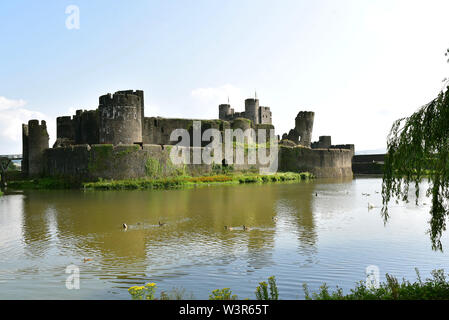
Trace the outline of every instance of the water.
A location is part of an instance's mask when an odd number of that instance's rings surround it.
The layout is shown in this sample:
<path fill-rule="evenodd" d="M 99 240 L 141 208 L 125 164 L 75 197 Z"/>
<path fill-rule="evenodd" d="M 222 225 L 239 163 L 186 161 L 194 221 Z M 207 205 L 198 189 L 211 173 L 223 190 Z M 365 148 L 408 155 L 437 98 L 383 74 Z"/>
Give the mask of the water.
<path fill-rule="evenodd" d="M 428 277 L 433 269 L 444 268 L 448 271 L 449 254 L 432 251 L 428 234 L 429 199 L 422 198 L 419 205 L 399 203 L 391 205 L 391 218 L 385 227 L 380 215 L 381 197 L 381 178 L 349 180 L 317 180 L 310 183 L 219 186 L 183 190 L 155 191 L 86 192 L 80 191 L 29 191 L 0 197 L 0 299 L 129 299 L 128 287 L 156 281 L 159 292 L 177 287 L 199 299 L 207 299 L 212 289 L 229 287 L 241 298 L 253 298 L 257 284 L 272 275 L 276 276 L 281 298 L 286 299 L 304 298 L 302 284 L 307 283 L 312 292 L 325 282 L 334 289 L 337 284 L 347 292 L 358 281 L 365 279 L 365 269 L 370 265 L 378 266 L 383 280 L 385 272 L 412 280 L 416 279 L 414 268 L 418 267 L 423 278 Z M 68 265 L 78 265 L 81 278 L 79 290 L 66 290 L 65 282 L 68 275 L 65 271 Z M 241 230 L 243 224 L 253 227 L 250 231 Z M 445 248 L 449 245 L 446 234 L 442 241 Z M 225 225 L 236 227 L 232 231 L 224 230 Z M 121 228 L 123 223 L 129 224 L 128 231 Z M 376 206 L 368 211 L 368 202 Z M 160 228 L 159 221 L 167 224 Z"/>

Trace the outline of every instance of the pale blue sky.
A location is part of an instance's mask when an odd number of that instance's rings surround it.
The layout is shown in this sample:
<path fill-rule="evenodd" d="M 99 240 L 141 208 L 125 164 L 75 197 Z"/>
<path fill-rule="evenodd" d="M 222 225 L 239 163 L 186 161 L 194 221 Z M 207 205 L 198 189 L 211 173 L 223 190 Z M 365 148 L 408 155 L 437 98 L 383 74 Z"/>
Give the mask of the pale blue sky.
<path fill-rule="evenodd" d="M 218 118 L 218 103 L 226 102 L 228 94 L 236 111 L 243 111 L 243 98 L 252 97 L 256 89 L 261 104 L 270 106 L 277 133 L 282 134 L 294 126 L 294 118 L 300 110 L 315 110 L 314 141 L 321 135 L 332 135 L 333 143 L 355 143 L 358 150 L 383 148 L 391 123 L 397 118 L 411 113 L 434 97 L 441 88 L 441 81 L 449 72 L 444 53 L 449 44 L 449 1 L 382 1 L 378 0 L 328 1 L 204 0 L 159 1 L 1 1 L 0 6 L 0 154 L 21 152 L 20 124 L 31 118 L 46 118 L 53 143 L 55 136 L 55 117 L 61 115 L 69 115 L 76 109 L 96 109 L 100 94 L 125 89 L 141 89 L 145 91 L 146 116 Z M 66 6 L 74 4 L 80 8 L 80 30 L 66 29 Z"/>

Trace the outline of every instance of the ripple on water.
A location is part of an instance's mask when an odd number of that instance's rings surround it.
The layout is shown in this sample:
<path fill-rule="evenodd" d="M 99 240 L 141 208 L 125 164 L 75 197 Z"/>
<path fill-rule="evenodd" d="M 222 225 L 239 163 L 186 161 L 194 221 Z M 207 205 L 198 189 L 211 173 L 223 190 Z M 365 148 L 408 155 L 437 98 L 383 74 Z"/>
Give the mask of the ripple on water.
<path fill-rule="evenodd" d="M 382 278 L 386 272 L 411 280 L 415 279 L 414 267 L 420 268 L 423 278 L 428 276 L 432 269 L 447 266 L 449 259 L 447 254 L 432 251 L 427 233 L 428 207 L 400 203 L 391 205 L 391 221 L 384 227 L 379 208 L 367 211 L 367 201 L 381 205 L 380 179 L 359 179 L 353 180 L 253 186 L 233 186 L 170 191 L 85 193 L 79 192 L 26 192 L 22 195 L 4 197 L 0 202 L 0 297 L 32 298 L 36 297 L 77 299 L 81 298 L 114 299 L 129 298 L 127 287 L 151 281 L 157 283 L 159 290 L 169 290 L 174 287 L 183 287 L 197 298 L 207 298 L 212 289 L 229 287 L 242 298 L 254 298 L 254 291 L 259 282 L 275 274 L 282 299 L 305 297 L 301 284 L 306 283 L 315 290 L 325 282 L 331 287 L 338 285 L 348 291 L 357 281 L 364 280 L 366 266 L 378 265 Z M 71 264 L 79 265 L 82 276 L 83 292 L 75 293 L 65 289 L 65 267 Z M 252 226 L 251 232 L 242 230 L 243 225 Z M 223 229 L 225 225 L 236 227 L 232 231 Z M 121 227 L 125 220 L 129 229 L 124 231 Z M 158 220 L 167 224 L 162 227 L 158 226 Z M 446 233 L 442 243 L 448 243 Z"/>

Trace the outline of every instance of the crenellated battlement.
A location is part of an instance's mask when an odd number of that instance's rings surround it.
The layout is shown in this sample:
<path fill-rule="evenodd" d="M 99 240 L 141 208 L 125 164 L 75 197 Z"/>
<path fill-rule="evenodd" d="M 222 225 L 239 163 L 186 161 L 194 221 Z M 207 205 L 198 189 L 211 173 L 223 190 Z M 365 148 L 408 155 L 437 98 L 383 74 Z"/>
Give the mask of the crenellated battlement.
<path fill-rule="evenodd" d="M 31 176 L 45 174 L 57 176 L 77 176 L 88 179 L 102 177 L 121 178 L 136 178 L 146 175 L 146 161 L 151 156 L 159 159 L 161 166 L 167 163 L 169 147 L 160 147 L 177 144 L 170 139 L 174 129 L 185 129 L 192 138 L 194 119 L 173 119 L 157 117 L 144 117 L 144 92 L 140 90 L 124 90 L 101 95 L 98 100 L 98 108 L 91 110 L 78 109 L 74 115 L 56 117 L 57 139 L 53 147 L 48 149 L 49 138 L 45 121 L 31 120 L 22 126 L 23 146 L 23 171 Z M 281 169 L 293 171 L 307 169 L 322 176 L 353 174 L 347 164 L 354 153 L 354 145 L 342 145 L 332 146 L 330 136 L 321 136 L 319 142 L 313 144 L 313 147 L 328 147 L 314 150 L 310 148 L 314 118 L 314 111 L 300 111 L 295 118 L 295 128 L 283 136 L 295 148 L 279 150 Z M 266 130 L 266 136 L 270 136 L 269 131 L 274 129 L 270 107 L 258 105 L 260 100 L 256 97 L 244 100 L 245 110 L 240 112 L 235 112 L 230 103 L 219 105 L 219 119 L 201 120 L 201 134 L 210 129 L 217 129 L 223 134 L 227 129 L 256 130 Z M 211 166 L 187 167 L 193 175 L 200 167 L 202 172 L 210 172 Z M 246 170 L 250 167 L 246 164 L 235 168 Z M 201 141 L 201 146 L 205 147 L 211 141 Z M 192 139 L 189 145 L 196 149 Z M 256 141 L 261 144 L 267 141 Z"/>

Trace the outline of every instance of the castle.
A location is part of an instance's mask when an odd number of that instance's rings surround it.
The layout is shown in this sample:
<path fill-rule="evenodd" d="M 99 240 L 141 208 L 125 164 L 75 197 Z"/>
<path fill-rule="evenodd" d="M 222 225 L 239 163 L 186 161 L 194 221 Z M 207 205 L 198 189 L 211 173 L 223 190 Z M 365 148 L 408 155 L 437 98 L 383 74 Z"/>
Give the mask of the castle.
<path fill-rule="evenodd" d="M 138 178 L 155 175 L 149 168 L 149 162 L 156 165 L 151 167 L 159 174 L 166 175 L 181 168 L 171 163 L 169 157 L 171 146 L 179 142 L 170 140 L 170 135 L 174 129 L 184 129 L 191 133 L 195 119 L 178 119 L 144 116 L 144 92 L 140 90 L 126 90 L 100 96 L 98 108 L 94 110 L 77 110 L 75 115 L 58 117 L 56 121 L 57 127 L 57 137 L 53 147 L 49 149 L 49 139 L 45 121 L 31 120 L 22 126 L 23 138 L 23 156 L 22 167 L 25 174 L 31 177 L 44 175 L 76 178 L 86 180 L 102 178 L 117 179 Z M 329 137 L 324 136 L 316 143 L 311 142 L 314 117 L 314 112 L 300 112 L 295 121 L 295 128 L 282 137 L 279 152 L 279 171 L 312 171 L 318 176 L 352 176 L 351 163 L 354 149 L 353 145 L 331 146 Z M 201 133 L 210 128 L 218 129 L 222 133 L 227 129 L 273 130 L 271 108 L 259 106 L 258 98 L 245 99 L 245 112 L 237 112 L 228 104 L 219 104 L 219 119 L 201 120 Z M 187 170 L 188 174 L 203 174 L 211 171 L 211 165 L 184 165 L 181 170 Z M 245 170 L 255 166 L 248 164 L 235 165 L 235 170 Z M 203 142 L 203 147 L 210 142 Z"/>
<path fill-rule="evenodd" d="M 272 114 L 269 107 L 259 106 L 259 100 L 256 98 L 250 98 L 245 100 L 245 112 L 235 112 L 233 108 L 231 108 L 230 104 L 219 104 L 219 119 L 224 120 L 230 121 L 234 120 L 238 118 L 245 118 L 251 120 L 255 124 L 272 124 Z"/>

